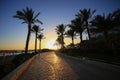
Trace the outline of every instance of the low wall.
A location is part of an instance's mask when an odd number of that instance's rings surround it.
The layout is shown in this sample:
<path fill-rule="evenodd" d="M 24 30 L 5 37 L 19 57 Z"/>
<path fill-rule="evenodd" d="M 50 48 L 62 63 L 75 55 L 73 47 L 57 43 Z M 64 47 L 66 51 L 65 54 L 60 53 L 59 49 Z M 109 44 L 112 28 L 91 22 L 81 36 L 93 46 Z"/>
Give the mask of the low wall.
<path fill-rule="evenodd" d="M 19 66 L 14 70 L 2 79 L 3 80 L 17 80 L 20 75 L 28 68 L 31 63 L 38 55 L 38 54 L 34 56 Z"/>

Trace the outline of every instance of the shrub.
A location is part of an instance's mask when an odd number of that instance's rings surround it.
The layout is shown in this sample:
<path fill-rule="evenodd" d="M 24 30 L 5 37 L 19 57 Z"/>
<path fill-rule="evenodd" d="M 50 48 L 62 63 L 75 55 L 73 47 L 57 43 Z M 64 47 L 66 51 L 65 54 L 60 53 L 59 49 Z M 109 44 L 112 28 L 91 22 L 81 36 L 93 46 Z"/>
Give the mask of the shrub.
<path fill-rule="evenodd" d="M 10 72 L 15 68 L 15 65 L 11 62 L 12 63 L 3 64 L 5 65 L 0 65 L 0 78 L 1 78 Z"/>
<path fill-rule="evenodd" d="M 18 66 L 30 58 L 36 54 L 34 53 L 30 54 L 22 54 L 16 55 L 14 59 L 13 58 L 12 62 L 6 64 L 0 65 L 0 80 L 2 78 L 10 72 L 12 71 Z"/>
<path fill-rule="evenodd" d="M 14 63 L 16 67 L 18 66 L 30 58 L 36 54 L 33 53 L 31 54 L 20 54 L 15 57 L 12 62 Z"/>
<path fill-rule="evenodd" d="M 8 63 L 8 64 L 3 65 L 3 72 L 7 73 L 12 71 L 15 67 L 16 66 L 12 63 Z"/>

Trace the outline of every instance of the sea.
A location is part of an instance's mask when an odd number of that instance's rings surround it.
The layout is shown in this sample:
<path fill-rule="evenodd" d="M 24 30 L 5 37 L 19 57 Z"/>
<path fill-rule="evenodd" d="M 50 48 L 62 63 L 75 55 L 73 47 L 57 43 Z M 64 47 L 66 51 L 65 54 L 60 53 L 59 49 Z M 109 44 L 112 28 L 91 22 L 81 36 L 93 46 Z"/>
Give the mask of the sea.
<path fill-rule="evenodd" d="M 1 51 L 0 54 L 0 56 L 8 56 L 13 55 L 24 54 L 24 51 L 22 50 L 17 50 L 13 53 L 9 52 L 6 53 Z M 33 53 L 35 51 L 31 50 L 29 51 L 27 52 L 29 53 Z M 5 53 L 5 54 L 4 55 L 4 53 Z"/>

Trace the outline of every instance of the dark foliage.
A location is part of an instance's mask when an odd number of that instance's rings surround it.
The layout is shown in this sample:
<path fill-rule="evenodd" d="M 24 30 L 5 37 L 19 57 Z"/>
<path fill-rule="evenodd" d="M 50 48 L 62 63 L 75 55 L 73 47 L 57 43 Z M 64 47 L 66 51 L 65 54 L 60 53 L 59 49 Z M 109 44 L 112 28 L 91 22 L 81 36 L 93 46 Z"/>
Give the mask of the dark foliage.
<path fill-rule="evenodd" d="M 23 63 L 30 58 L 36 54 L 33 53 L 31 54 L 20 54 L 16 56 L 15 57 L 12 61 L 12 62 L 2 65 L 0 65 L 0 80 L 2 78 L 12 71 L 21 64 Z"/>
<path fill-rule="evenodd" d="M 102 37 L 94 38 L 90 40 L 84 40 L 82 43 L 74 45 L 77 47 L 73 48 L 71 48 L 67 47 L 69 48 L 59 50 L 59 52 L 63 53 L 70 56 L 81 57 L 83 57 L 94 60 L 102 61 L 114 64 L 116 64 L 120 65 L 120 52 L 119 54 L 120 50 L 120 36 L 119 38 L 120 33 L 116 33 L 118 34 L 110 34 L 108 35 L 108 39 L 107 43 L 105 39 L 104 41 L 104 37 Z"/>
<path fill-rule="evenodd" d="M 0 79 L 7 74 L 12 71 L 15 67 L 15 66 L 12 62 L 7 64 L 1 65 L 0 66 Z"/>
<path fill-rule="evenodd" d="M 33 53 L 31 54 L 20 54 L 16 56 L 12 62 L 16 65 L 14 66 L 18 66 L 30 58 L 36 54 Z"/>

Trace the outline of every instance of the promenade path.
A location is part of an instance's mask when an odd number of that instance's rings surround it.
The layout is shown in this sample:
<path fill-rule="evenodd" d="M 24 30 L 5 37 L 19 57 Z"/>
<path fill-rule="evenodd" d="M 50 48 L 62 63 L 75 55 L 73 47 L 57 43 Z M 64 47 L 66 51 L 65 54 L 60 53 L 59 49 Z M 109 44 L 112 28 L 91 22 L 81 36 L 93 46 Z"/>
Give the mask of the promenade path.
<path fill-rule="evenodd" d="M 120 80 L 120 67 L 118 66 L 113 65 L 99 62 L 87 60 L 83 59 L 85 60 L 79 60 L 69 57 L 65 56 L 61 54 L 57 54 L 54 52 L 44 52 L 46 53 L 42 53 L 38 56 L 36 58 L 31 64 L 27 70 L 20 76 L 18 80 Z"/>

